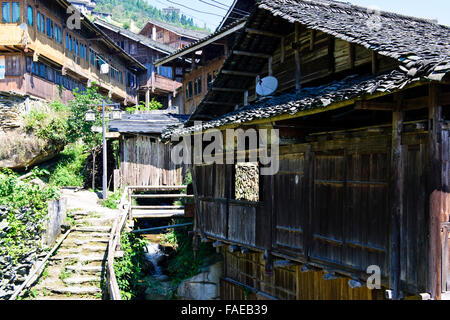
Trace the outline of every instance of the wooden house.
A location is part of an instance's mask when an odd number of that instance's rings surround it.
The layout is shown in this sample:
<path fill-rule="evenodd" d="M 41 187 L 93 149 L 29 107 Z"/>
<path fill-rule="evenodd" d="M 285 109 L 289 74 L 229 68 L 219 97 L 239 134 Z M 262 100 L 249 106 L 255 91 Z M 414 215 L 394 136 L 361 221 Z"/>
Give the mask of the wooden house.
<path fill-rule="evenodd" d="M 139 33 L 140 34 L 155 41 L 165 44 L 177 50 L 182 48 L 209 35 L 209 32 L 205 31 L 187 29 L 163 22 L 152 19 L 149 20 Z"/>
<path fill-rule="evenodd" d="M 115 43 L 141 63 L 147 68 L 147 72 L 142 74 L 137 78 L 139 89 L 139 101 L 145 101 L 147 106 L 152 98 L 154 98 L 163 104 L 164 107 L 170 107 L 172 104 L 181 107 L 182 101 L 177 100 L 177 94 L 181 86 L 180 82 L 176 81 L 176 70 L 173 70 L 172 66 L 156 68 L 154 64 L 155 61 L 168 55 L 175 51 L 174 48 L 141 35 L 136 34 L 128 30 L 124 29 L 100 19 L 95 19 L 94 24 L 107 34 Z"/>
<path fill-rule="evenodd" d="M 0 91 L 9 91 L 51 100 L 59 98 L 65 103 L 73 97 L 73 89 L 78 88 L 82 91 L 88 85 L 95 81 L 103 94 L 110 96 L 115 102 L 119 102 L 125 105 L 137 104 L 137 96 L 136 77 L 141 73 L 147 72 L 145 66 L 129 55 L 112 41 L 98 28 L 81 14 L 80 29 L 68 27 L 68 21 L 74 22 L 75 15 L 68 13 L 69 2 L 64 0 L 49 1 L 45 0 L 23 1 L 0 1 L 2 8 L 0 20 L 0 70 L 6 70 L 0 76 Z M 109 73 L 101 74 L 101 65 L 106 63 L 110 66 Z"/>
<path fill-rule="evenodd" d="M 237 32 L 243 28 L 245 24 L 245 19 L 239 19 L 208 36 L 163 58 L 156 61 L 155 65 L 159 68 L 171 67 L 175 69 L 179 69 L 182 73 L 182 85 L 183 113 L 188 114 L 192 113 L 204 98 L 212 82 L 218 73 L 236 36 Z"/>
<path fill-rule="evenodd" d="M 119 187 L 134 186 L 178 186 L 183 185 L 185 172 L 183 165 L 175 165 L 171 158 L 172 145 L 164 143 L 160 141 L 162 131 L 167 127 L 180 125 L 187 120 L 188 116 L 178 114 L 169 109 L 162 111 L 154 111 L 147 113 L 139 114 L 123 115 L 121 120 L 113 120 L 109 122 L 109 132 L 120 132 L 120 158 Z"/>
<path fill-rule="evenodd" d="M 259 183 L 243 184 L 242 164 L 203 164 L 192 165 L 196 203 L 195 231 L 205 241 L 213 241 L 223 254 L 225 267 L 221 285 L 221 299 L 301 299 L 350 299 L 417 298 L 446 299 L 449 291 L 448 262 L 449 190 L 450 53 L 450 28 L 429 21 L 386 12 L 374 13 L 367 9 L 335 1 L 263 0 L 258 3 L 234 43 L 210 89 L 182 129 L 165 131 L 162 138 L 169 139 L 175 135 L 189 136 L 210 129 L 278 129 L 280 141 L 278 174 L 268 176 L 257 174 L 264 165 L 258 162 L 248 179 Z M 260 97 L 254 92 L 257 80 L 269 75 L 278 78 L 278 90 L 270 97 Z M 365 286 L 376 267 L 380 271 L 381 289 L 371 290 Z M 245 154 L 234 154 L 233 150 L 224 149 L 240 161 L 248 161 Z M 256 197 L 242 198 L 249 184 Z"/>

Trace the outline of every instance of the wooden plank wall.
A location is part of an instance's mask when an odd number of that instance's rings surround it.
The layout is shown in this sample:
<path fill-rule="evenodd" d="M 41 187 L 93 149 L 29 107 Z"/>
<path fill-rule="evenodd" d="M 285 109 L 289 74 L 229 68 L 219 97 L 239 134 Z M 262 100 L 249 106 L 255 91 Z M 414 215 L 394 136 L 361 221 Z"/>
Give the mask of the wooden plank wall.
<path fill-rule="evenodd" d="M 122 186 L 163 186 L 183 185 L 183 179 L 184 170 L 182 165 L 175 165 L 171 160 L 171 146 L 168 144 L 164 144 L 151 137 L 138 135 L 140 136 L 127 136 L 121 139 L 122 156 L 120 169 Z"/>
<path fill-rule="evenodd" d="M 380 300 L 384 299 L 384 294 L 383 290 L 370 290 L 365 286 L 353 289 L 348 286 L 349 278 L 340 278 L 332 280 L 325 280 L 323 277 L 325 272 L 321 271 L 301 272 L 301 265 L 294 266 L 283 268 L 276 268 L 273 277 L 264 276 L 264 262 L 259 254 L 254 253 L 250 254 L 231 253 L 224 249 L 224 279 L 221 283 L 221 298 L 225 300 L 243 300 L 246 298 L 249 300 L 259 300 L 269 298 L 262 293 L 275 298 L 283 300 Z M 225 280 L 231 278 L 234 282 Z M 251 287 L 254 291 L 250 292 Z"/>
<path fill-rule="evenodd" d="M 252 204 L 232 200 L 232 174 L 218 175 L 213 165 L 199 167 L 197 179 L 200 189 L 200 199 L 204 206 L 202 225 L 207 235 L 262 251 L 268 250 L 277 255 L 299 261 L 306 261 L 367 279 L 367 268 L 372 265 L 380 266 L 382 274 L 382 284 L 388 287 L 390 270 L 389 258 L 390 254 L 390 147 L 391 143 L 390 128 L 385 127 L 365 132 L 348 132 L 333 138 L 317 136 L 307 144 L 281 147 L 280 172 L 272 177 L 262 177 L 261 202 Z M 426 266 L 427 236 L 426 229 L 428 209 L 426 196 L 427 154 L 427 133 L 421 130 L 403 133 L 402 146 L 406 151 L 402 166 L 404 170 L 404 209 L 402 225 L 402 245 L 401 284 L 402 290 L 412 293 L 427 292 Z M 219 194 L 212 194 L 218 188 L 223 191 Z"/>

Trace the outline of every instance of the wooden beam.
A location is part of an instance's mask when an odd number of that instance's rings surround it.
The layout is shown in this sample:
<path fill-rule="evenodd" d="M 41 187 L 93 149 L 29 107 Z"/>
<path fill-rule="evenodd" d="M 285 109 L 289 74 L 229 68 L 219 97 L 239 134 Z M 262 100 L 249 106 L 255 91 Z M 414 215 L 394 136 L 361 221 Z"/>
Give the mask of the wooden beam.
<path fill-rule="evenodd" d="M 277 38 L 281 39 L 283 36 L 283 35 L 267 31 L 254 29 L 252 28 L 246 28 L 245 30 L 246 32 L 251 34 L 262 35 L 264 36 Z"/>
<path fill-rule="evenodd" d="M 333 36 L 329 36 L 328 39 L 328 68 L 329 73 L 334 73 L 335 71 L 335 53 L 334 55 L 335 47 L 335 39 Z"/>
<path fill-rule="evenodd" d="M 234 50 L 231 52 L 236 55 L 240 55 L 254 57 L 266 59 L 270 58 L 271 56 L 270 54 L 258 53 L 244 51 Z"/>
<path fill-rule="evenodd" d="M 301 66 L 300 49 L 298 45 L 295 51 L 296 75 L 296 89 L 298 92 L 301 88 Z M 295 35 L 294 42 L 297 43 L 300 41 L 300 25 L 297 21 L 295 24 Z"/>
<path fill-rule="evenodd" d="M 255 73 L 240 71 L 226 70 L 222 70 L 221 73 L 224 74 L 239 76 L 250 77 L 255 78 L 253 77 L 259 76 L 257 75 L 259 74 Z"/>
<path fill-rule="evenodd" d="M 355 53 L 355 45 L 353 43 L 349 43 L 349 53 L 350 65 L 351 69 L 354 69 L 355 67 L 356 54 Z"/>
<path fill-rule="evenodd" d="M 285 59 L 285 37 L 282 37 L 281 40 L 281 53 L 280 62 L 283 63 L 284 63 Z"/>
<path fill-rule="evenodd" d="M 430 197 L 429 204 L 429 256 L 428 279 L 429 287 L 427 291 L 431 293 L 432 299 L 440 300 L 441 296 L 441 259 L 442 255 L 441 228 L 441 224 L 442 218 L 441 213 L 443 209 L 443 196 L 442 159 L 442 108 L 439 102 L 439 88 L 437 84 L 433 83 L 429 85 L 429 171 L 429 179 L 428 193 Z"/>
<path fill-rule="evenodd" d="M 371 52 L 372 59 L 371 57 L 372 63 L 372 74 L 378 74 L 379 66 L 378 57 L 378 53 L 374 51 Z"/>
<path fill-rule="evenodd" d="M 312 51 L 314 50 L 315 46 L 316 34 L 316 30 L 311 30 L 310 37 L 310 41 L 309 50 Z"/>
<path fill-rule="evenodd" d="M 357 101 L 355 104 L 355 109 L 360 110 L 368 110 L 389 111 L 393 111 L 393 110 L 395 103 L 391 102 L 387 102 L 369 101 Z"/>
<path fill-rule="evenodd" d="M 450 105 L 450 92 L 446 92 L 448 93 L 442 93 L 440 96 L 440 100 L 439 104 L 442 106 L 446 105 Z"/>
<path fill-rule="evenodd" d="M 227 92 L 238 93 L 242 93 L 246 91 L 246 89 L 232 88 L 224 88 L 216 87 L 212 87 L 211 89 L 212 91 Z"/>
<path fill-rule="evenodd" d="M 214 105 L 227 106 L 233 106 L 233 107 L 237 104 L 233 103 L 220 102 L 214 101 L 203 101 L 204 104 Z"/>
<path fill-rule="evenodd" d="M 395 300 L 400 299 L 400 274 L 401 235 L 400 226 L 402 221 L 403 201 L 403 195 L 404 177 L 402 164 L 403 158 L 403 152 L 401 143 L 403 128 L 404 114 L 401 110 L 401 96 L 396 96 L 397 103 L 394 109 L 392 120 L 392 138 L 391 161 L 391 180 L 392 192 L 390 245 L 390 288 L 393 292 L 393 299 Z"/>

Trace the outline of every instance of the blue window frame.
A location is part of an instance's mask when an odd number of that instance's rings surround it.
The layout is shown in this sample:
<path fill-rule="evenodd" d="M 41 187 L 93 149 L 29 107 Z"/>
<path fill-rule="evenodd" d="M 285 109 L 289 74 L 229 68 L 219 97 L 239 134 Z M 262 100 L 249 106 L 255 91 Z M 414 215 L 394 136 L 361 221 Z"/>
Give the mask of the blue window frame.
<path fill-rule="evenodd" d="M 15 23 L 19 23 L 21 19 L 20 6 L 20 2 L 12 2 L 12 22 Z"/>
<path fill-rule="evenodd" d="M 32 20 L 34 20 L 33 9 L 31 6 L 28 6 L 27 11 L 27 21 L 28 25 L 33 26 L 34 21 Z"/>
<path fill-rule="evenodd" d="M 11 9 L 11 5 L 9 2 L 5 2 L 3 3 L 2 4 L 2 22 L 6 23 L 10 23 L 11 21 L 11 13 L 10 15 Z"/>
<path fill-rule="evenodd" d="M 41 26 L 41 15 L 39 11 L 37 11 L 37 20 L 36 18 L 37 25 L 37 29 L 40 30 Z"/>

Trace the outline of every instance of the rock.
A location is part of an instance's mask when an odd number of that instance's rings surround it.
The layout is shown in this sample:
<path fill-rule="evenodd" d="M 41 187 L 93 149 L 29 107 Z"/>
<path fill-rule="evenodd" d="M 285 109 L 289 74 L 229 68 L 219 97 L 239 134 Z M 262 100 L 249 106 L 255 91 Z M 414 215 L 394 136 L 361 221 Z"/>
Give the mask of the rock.
<path fill-rule="evenodd" d="M 63 223 L 61 226 L 61 231 L 62 233 L 66 233 L 71 227 L 70 224 L 66 223 Z"/>
<path fill-rule="evenodd" d="M 157 283 L 152 282 L 150 286 L 145 290 L 145 299 L 148 300 L 170 300 L 173 294 L 174 290 L 174 289 L 171 284 L 167 282 Z"/>
<path fill-rule="evenodd" d="M 156 278 L 154 279 L 160 282 L 166 282 L 170 281 L 170 280 L 169 276 L 165 275 L 159 275 L 161 276 L 157 276 L 153 277 Z"/>
<path fill-rule="evenodd" d="M 162 256 L 159 256 L 156 260 L 158 266 L 163 267 L 167 267 L 168 263 L 168 256 L 164 255 L 160 255 Z"/>
<path fill-rule="evenodd" d="M 30 268 L 30 266 L 28 265 L 19 265 L 17 269 L 16 268 L 16 273 L 19 275 L 27 275 Z"/>
<path fill-rule="evenodd" d="M 219 295 L 220 278 L 222 274 L 223 266 L 222 261 L 208 267 L 206 271 L 199 274 L 191 278 L 184 281 L 178 286 L 177 290 L 177 294 L 179 298 L 189 300 L 214 300 L 218 299 Z"/>
<path fill-rule="evenodd" d="M 37 178 L 36 178 L 32 180 L 28 183 L 35 185 L 38 185 L 40 187 L 45 187 L 46 185 L 41 179 Z"/>
<path fill-rule="evenodd" d="M 143 264 L 143 272 L 146 274 L 153 274 L 155 271 L 155 267 L 152 262 L 148 259 L 144 259 Z"/>

